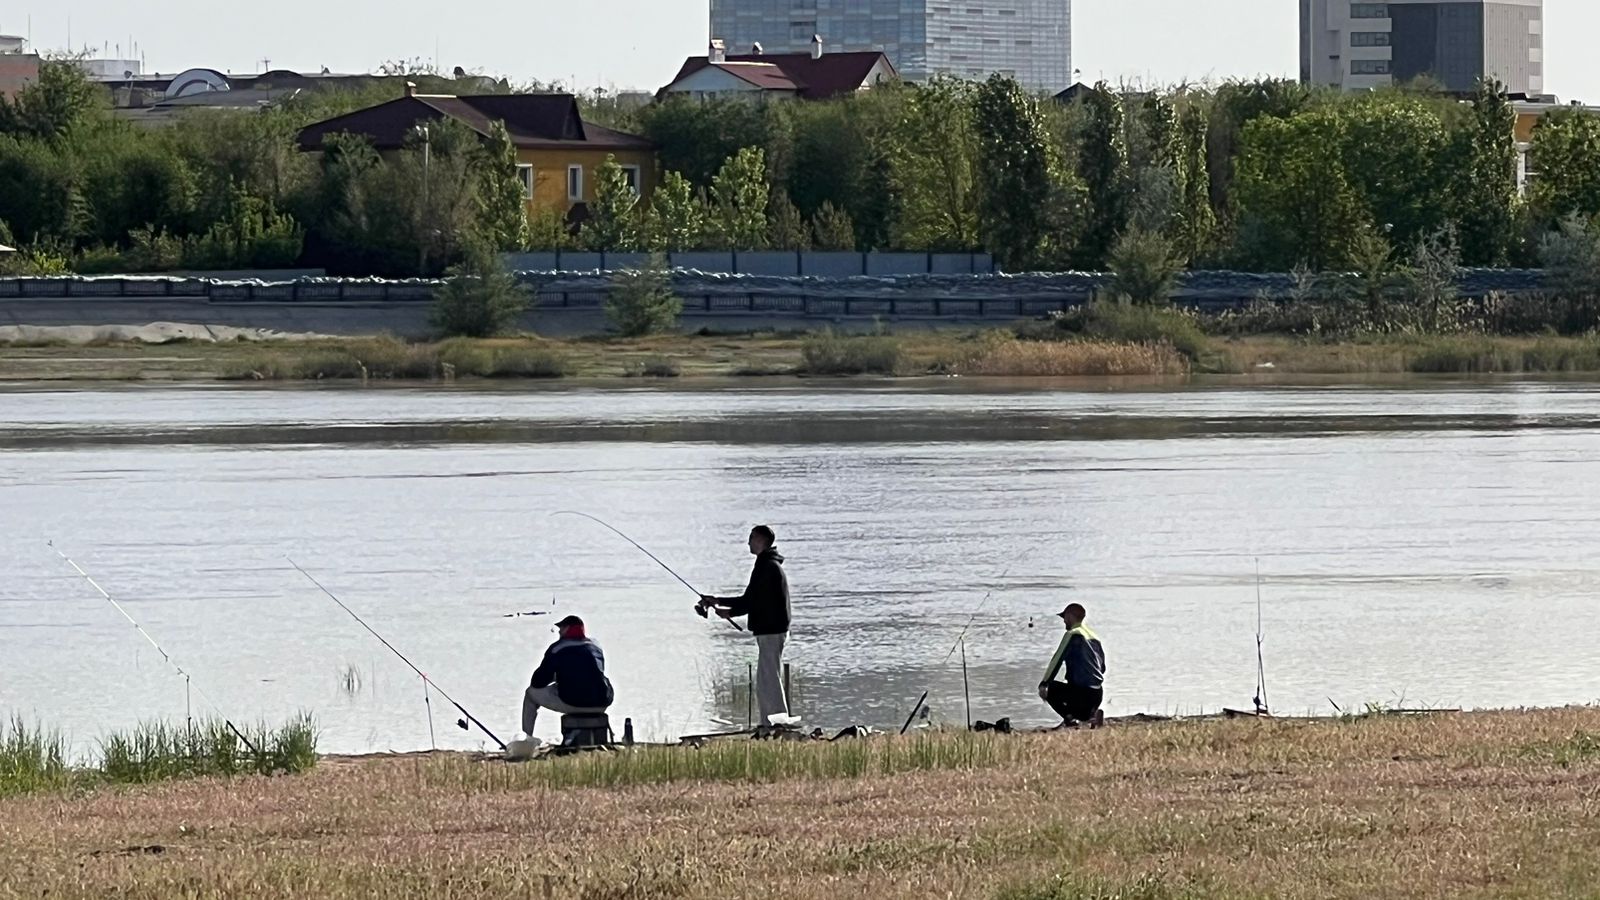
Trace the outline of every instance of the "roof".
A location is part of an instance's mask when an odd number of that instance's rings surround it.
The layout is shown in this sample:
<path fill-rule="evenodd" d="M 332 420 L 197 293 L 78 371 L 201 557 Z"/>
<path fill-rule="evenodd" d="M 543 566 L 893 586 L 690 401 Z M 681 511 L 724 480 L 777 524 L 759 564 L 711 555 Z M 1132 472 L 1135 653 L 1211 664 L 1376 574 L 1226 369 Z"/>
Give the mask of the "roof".
<path fill-rule="evenodd" d="M 856 51 L 824 54 L 814 58 L 809 52 L 789 53 L 727 55 L 724 62 L 714 63 L 704 56 L 688 58 L 672 81 L 663 91 L 687 77 L 706 68 L 715 67 L 764 90 L 795 90 L 804 99 L 824 99 L 859 90 L 877 65 L 882 65 L 890 75 L 896 74 L 892 64 L 881 51 Z"/>
<path fill-rule="evenodd" d="M 583 122 L 575 96 L 567 93 L 464 95 L 411 95 L 307 126 L 298 134 L 301 149 L 319 150 L 327 136 L 343 132 L 366 136 L 378 150 L 403 147 L 409 134 L 418 123 L 449 118 L 465 125 L 481 135 L 488 136 L 495 121 L 504 122 L 514 147 L 524 148 L 654 149 L 652 144 L 644 138 Z"/>

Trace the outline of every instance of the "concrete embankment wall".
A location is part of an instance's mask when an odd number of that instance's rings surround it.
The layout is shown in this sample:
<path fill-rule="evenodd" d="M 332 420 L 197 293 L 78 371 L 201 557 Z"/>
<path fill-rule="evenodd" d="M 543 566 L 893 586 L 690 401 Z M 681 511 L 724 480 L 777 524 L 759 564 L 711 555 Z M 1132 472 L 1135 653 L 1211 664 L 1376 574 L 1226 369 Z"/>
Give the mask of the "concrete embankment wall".
<path fill-rule="evenodd" d="M 0 279 L 0 325 L 133 325 L 172 322 L 332 334 L 427 334 L 429 304 L 437 281 L 309 278 L 284 281 L 147 278 Z M 817 277 L 734 275 L 681 271 L 673 274 L 674 290 L 685 302 L 685 329 L 804 329 L 830 325 L 843 329 L 871 327 L 880 321 L 906 326 L 1009 321 L 1045 315 L 1086 301 L 1106 286 L 1107 276 L 1095 273 Z M 602 307 L 611 284 L 609 274 L 594 272 L 520 272 L 538 299 L 522 326 L 551 335 L 592 334 L 606 329 Z M 1212 310 L 1241 306 L 1261 297 L 1281 299 L 1293 288 L 1290 275 L 1223 272 L 1187 272 L 1175 297 L 1180 305 Z M 1470 296 L 1499 291 L 1513 294 L 1538 290 L 1542 274 L 1526 270 L 1470 270 L 1462 274 L 1462 291 Z"/>

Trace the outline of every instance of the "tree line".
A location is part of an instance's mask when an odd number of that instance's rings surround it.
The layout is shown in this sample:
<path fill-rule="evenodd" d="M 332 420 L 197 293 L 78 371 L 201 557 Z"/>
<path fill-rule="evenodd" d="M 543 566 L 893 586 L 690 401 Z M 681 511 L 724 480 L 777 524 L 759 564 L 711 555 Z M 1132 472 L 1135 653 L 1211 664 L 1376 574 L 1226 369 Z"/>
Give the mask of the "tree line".
<path fill-rule="evenodd" d="M 1195 268 L 1352 270 L 1384 252 L 1401 260 L 1425 242 L 1449 241 L 1464 265 L 1535 265 L 1547 234 L 1589 224 L 1600 212 L 1600 118 L 1577 109 L 1552 110 L 1534 128 L 1528 193 L 1518 195 L 1514 108 L 1499 86 L 1487 83 L 1468 99 L 1406 87 L 1350 95 L 1274 79 L 1136 93 L 1099 85 L 1066 102 L 1029 94 L 1010 78 L 888 86 L 822 102 L 692 101 L 680 98 L 632 106 L 598 93 L 582 98 L 588 120 L 641 134 L 658 144 L 660 177 L 649 198 L 638 197 L 614 163 L 596 172 L 596 196 L 580 225 L 555 212 L 526 217 L 510 138 L 499 128 L 487 139 L 449 122 L 431 127 L 427 137 L 382 158 L 360 139 L 333 140 L 325 154 L 299 153 L 294 138 L 303 125 L 400 95 L 398 80 L 359 91 L 310 91 L 257 113 L 194 112 L 155 130 L 132 125 L 109 112 L 101 90 L 65 61 L 44 64 L 39 82 L 0 106 L 0 241 L 24 248 L 29 266 L 86 272 L 320 266 L 344 274 L 435 275 L 480 247 L 496 250 L 575 248 L 660 251 L 702 249 L 989 251 L 1008 269 L 1106 269 L 1131 248 Z M 423 91 L 450 92 L 444 79 Z"/>

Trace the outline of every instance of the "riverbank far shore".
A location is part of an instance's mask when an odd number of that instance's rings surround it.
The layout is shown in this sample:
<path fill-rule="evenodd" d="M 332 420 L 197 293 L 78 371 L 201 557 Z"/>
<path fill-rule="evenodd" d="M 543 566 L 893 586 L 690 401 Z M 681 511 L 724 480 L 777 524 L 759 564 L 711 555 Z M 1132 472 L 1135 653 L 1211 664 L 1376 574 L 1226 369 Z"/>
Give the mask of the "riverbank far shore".
<path fill-rule="evenodd" d="M 0 381 L 142 381 L 165 382 L 250 381 L 435 381 L 526 378 L 576 378 L 588 380 L 732 378 L 809 375 L 1057 377 L 1084 376 L 1181 376 L 1193 374 L 1296 374 L 1311 375 L 1600 373 L 1600 337 L 1407 336 L 1336 342 L 1273 336 L 1213 338 L 1189 347 L 1084 339 L 1024 340 L 1003 329 L 923 329 L 878 335 L 836 335 L 830 332 L 790 333 L 688 334 L 629 339 L 604 337 L 553 339 L 532 336 L 411 343 L 391 337 L 204 340 L 180 339 L 157 343 L 120 341 L 0 343 Z"/>
<path fill-rule="evenodd" d="M 744 771 L 665 765 L 650 753 L 695 754 L 695 749 L 654 750 L 515 765 L 455 754 L 329 760 L 303 776 L 179 782 L 0 799 L 0 896 L 447 898 L 485 897 L 994 897 L 1003 898 L 1486 897 L 1592 897 L 1600 878 L 1600 708 L 1568 708 L 1311 721 L 1219 720 L 1030 735 L 881 737 L 855 742 L 867 763 Z M 941 740 L 964 743 L 939 766 L 918 766 L 920 748 Z M 893 772 L 873 764 L 869 755 L 911 741 Z M 649 777 L 618 777 L 627 766 L 639 766 Z M 841 743 L 818 750 L 843 760 Z"/>

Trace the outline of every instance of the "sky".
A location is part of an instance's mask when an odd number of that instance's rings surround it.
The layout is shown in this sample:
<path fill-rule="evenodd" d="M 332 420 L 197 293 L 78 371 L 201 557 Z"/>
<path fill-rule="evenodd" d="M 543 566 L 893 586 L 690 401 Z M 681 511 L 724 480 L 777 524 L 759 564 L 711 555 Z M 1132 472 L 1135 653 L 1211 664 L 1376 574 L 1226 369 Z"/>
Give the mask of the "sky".
<path fill-rule="evenodd" d="M 436 60 L 444 72 L 457 66 L 519 81 L 561 82 L 569 86 L 653 90 L 670 80 L 685 57 L 704 52 L 708 25 L 708 0 L 476 0 L 457 6 L 417 0 L 272 0 L 266 3 L 220 4 L 198 0 L 163 0 L 157 17 L 149 5 L 107 0 L 6 0 L 0 8 L 0 33 L 30 34 L 36 50 L 60 49 L 73 45 L 108 48 L 112 57 L 136 43 L 148 72 L 173 72 L 197 66 L 241 73 L 261 71 L 265 59 L 273 67 L 308 71 L 365 72 L 388 60 Z M 1081 80 L 1135 81 L 1158 84 L 1261 75 L 1297 77 L 1297 0 L 1074 0 L 1074 65 Z M 1545 0 L 1546 89 L 1565 99 L 1600 103 L 1600 67 L 1588 56 L 1587 38 L 1600 33 L 1600 3 L 1595 0 Z"/>

